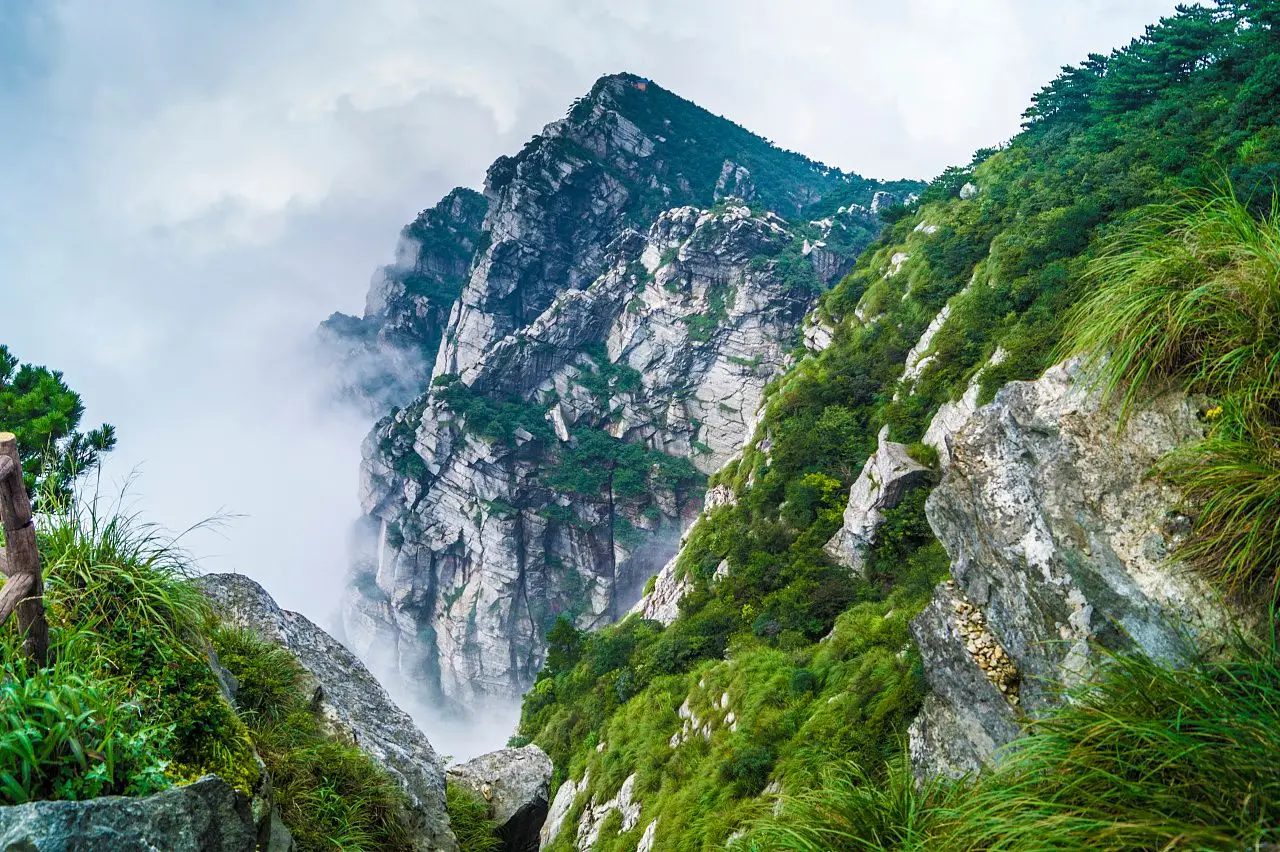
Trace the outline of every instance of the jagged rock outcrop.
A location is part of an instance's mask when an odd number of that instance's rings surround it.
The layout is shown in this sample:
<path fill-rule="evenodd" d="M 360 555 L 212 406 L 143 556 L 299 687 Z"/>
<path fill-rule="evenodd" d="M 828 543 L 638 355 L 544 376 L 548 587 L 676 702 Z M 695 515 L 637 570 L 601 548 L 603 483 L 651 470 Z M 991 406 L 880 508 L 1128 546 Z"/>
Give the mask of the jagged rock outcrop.
<path fill-rule="evenodd" d="M 552 761 L 542 749 L 532 744 L 518 749 L 508 748 L 489 753 L 462 764 L 452 766 L 446 771 L 449 782 L 465 789 L 478 799 L 488 804 L 490 818 L 497 823 L 507 852 L 537 852 L 540 831 L 547 817 L 550 801 L 550 784 L 553 772 Z"/>
<path fill-rule="evenodd" d="M 909 491 L 927 482 L 931 475 L 928 468 L 911 458 L 905 445 L 888 441 L 888 429 L 885 425 L 878 434 L 878 449 L 869 456 L 860 474 L 851 487 L 841 527 L 824 547 L 834 561 L 849 568 L 857 575 L 864 575 L 866 555 L 874 543 L 876 531 L 883 521 L 883 511 L 896 507 Z"/>
<path fill-rule="evenodd" d="M 418 849 L 454 852 L 458 849 L 445 812 L 445 784 L 441 761 L 423 733 L 393 701 L 375 677 L 346 647 L 301 614 L 280 609 L 270 595 L 252 579 L 236 574 L 210 574 L 197 579 L 200 589 L 216 604 L 223 619 L 288 649 L 314 679 L 312 705 L 318 708 L 333 733 L 357 745 L 403 786 L 409 800 L 408 820 L 415 832 Z"/>
<path fill-rule="evenodd" d="M 1009 383 L 950 438 L 950 467 L 926 503 L 929 522 L 952 559 L 953 583 L 943 585 L 912 626 L 931 691 L 909 734 L 916 772 L 957 774 L 975 770 L 1020 732 L 1022 720 L 1058 705 L 1061 688 L 1081 684 L 1098 662 L 1099 649 L 1136 650 L 1160 660 L 1177 660 L 1187 651 L 1185 641 L 1212 643 L 1228 634 L 1229 612 L 1202 581 L 1166 558 L 1191 526 L 1176 510 L 1177 494 L 1148 475 L 1155 459 L 1202 433 L 1195 401 L 1172 392 L 1136 409 L 1124 430 L 1117 431 L 1118 412 L 1081 387 L 1077 365 L 1051 367 L 1038 381 Z"/>
<path fill-rule="evenodd" d="M 978 408 L 977 404 L 981 389 L 980 382 L 982 369 L 972 377 L 960 399 L 943 403 L 934 414 L 922 438 L 922 443 L 935 449 L 938 454 L 940 467 L 944 470 L 949 466 L 951 454 L 951 442 L 955 435 L 969 420 Z M 989 366 L 995 366 L 1003 362 L 1008 355 L 1003 348 L 998 348 L 992 355 L 983 369 Z"/>
<path fill-rule="evenodd" d="M 665 563 L 653 580 L 653 587 L 631 608 L 631 613 L 637 613 L 642 617 L 660 622 L 665 626 L 670 624 L 679 616 L 679 604 L 692 586 L 690 578 L 677 575 L 678 553 Z"/>
<path fill-rule="evenodd" d="M 345 635 L 362 656 L 457 705 L 521 693 L 543 662 L 543 636 L 558 614 L 569 612 L 583 629 L 610 622 L 626 611 L 700 510 L 697 474 L 717 470 L 751 434 L 764 385 L 788 364 L 801 320 L 820 288 L 844 272 L 878 227 L 868 208 L 848 204 L 822 220 L 786 220 L 833 188 L 862 187 L 868 202 L 877 186 L 786 153 L 636 77 L 608 77 L 514 157 L 499 158 L 486 177 L 487 210 L 473 263 L 436 354 L 432 390 L 381 421 L 364 445 L 360 492 L 370 541 L 356 560 L 357 582 L 344 610 Z"/>
<path fill-rule="evenodd" d="M 407 404 L 424 390 L 450 311 L 470 272 L 472 261 L 484 235 L 481 226 L 489 203 L 482 194 L 458 187 L 401 231 L 393 264 L 379 268 L 370 284 L 363 318 L 335 313 L 319 327 L 322 355 L 336 367 L 341 392 L 349 399 L 359 400 L 362 406 L 377 418 L 394 406 Z"/>
<path fill-rule="evenodd" d="M 206 776 L 191 784 L 144 797 L 103 797 L 80 801 L 40 801 L 0 808 L 0 849 L 15 852 L 151 852 L 175 850 L 186 852 L 254 852 L 258 847 L 258 836 L 247 797 L 216 776 Z"/>

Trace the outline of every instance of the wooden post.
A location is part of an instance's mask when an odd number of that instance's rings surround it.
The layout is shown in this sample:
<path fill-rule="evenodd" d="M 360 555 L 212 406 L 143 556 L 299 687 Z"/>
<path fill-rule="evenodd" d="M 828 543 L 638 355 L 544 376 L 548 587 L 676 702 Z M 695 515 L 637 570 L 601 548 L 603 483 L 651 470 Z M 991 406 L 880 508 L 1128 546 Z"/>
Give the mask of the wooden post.
<path fill-rule="evenodd" d="M 0 596 L 0 624 L 16 608 L 19 630 L 23 637 L 24 652 L 39 665 L 46 665 L 48 650 L 48 630 L 43 601 L 43 581 L 30 503 L 23 480 L 21 464 L 18 456 L 16 435 L 0 431 L 0 513 L 6 540 L 5 557 L 7 580 Z"/>

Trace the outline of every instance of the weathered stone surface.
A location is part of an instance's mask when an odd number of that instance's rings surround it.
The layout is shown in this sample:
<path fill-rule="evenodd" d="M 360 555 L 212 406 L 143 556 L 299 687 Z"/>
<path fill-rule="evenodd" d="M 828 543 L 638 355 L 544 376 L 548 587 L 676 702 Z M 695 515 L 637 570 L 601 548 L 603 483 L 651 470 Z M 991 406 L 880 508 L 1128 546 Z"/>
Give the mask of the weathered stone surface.
<path fill-rule="evenodd" d="M 471 189 L 457 188 L 402 230 L 392 264 L 378 269 L 371 282 L 363 318 L 336 313 L 322 324 L 317 334 L 323 358 L 334 367 L 341 393 L 377 418 L 394 406 L 405 404 L 421 393 L 429 381 L 430 370 L 454 300 L 470 270 L 480 242 L 481 226 L 487 207 L 486 198 Z"/>
<path fill-rule="evenodd" d="M 633 795 L 636 777 L 633 773 L 627 777 L 617 793 L 609 799 L 599 803 L 593 795 L 592 801 L 584 808 L 580 817 L 576 839 L 576 848 L 585 852 L 592 849 L 598 840 L 605 820 L 612 811 L 618 811 L 622 819 L 619 829 L 620 834 L 629 831 L 638 824 L 641 815 L 642 805 Z"/>
<path fill-rule="evenodd" d="M 884 191 L 878 191 L 873 196 L 870 207 L 872 214 L 879 214 L 880 211 L 886 208 L 901 204 L 901 199 L 896 195 L 892 193 Z"/>
<path fill-rule="evenodd" d="M 866 554 L 874 543 L 876 530 L 883 521 L 883 511 L 896 507 L 910 490 L 926 482 L 930 475 L 929 469 L 912 459 L 905 445 L 889 441 L 887 425 L 879 433 L 877 450 L 868 458 L 860 474 L 851 487 L 841 527 L 825 546 L 826 551 L 834 560 L 861 575 L 864 571 Z"/>
<path fill-rule="evenodd" d="M 678 555 L 672 557 L 662 568 L 656 576 L 653 588 L 631 609 L 631 613 L 638 613 L 644 618 L 659 621 L 665 626 L 671 624 L 679 614 L 679 604 L 692 585 L 687 577 L 677 576 L 676 569 Z"/>
<path fill-rule="evenodd" d="M 544 634 L 559 612 L 574 611 L 580 628 L 593 629 L 625 614 L 699 512 L 698 487 L 651 484 L 637 497 L 607 484 L 588 493 L 551 486 L 546 473 L 588 429 L 687 460 L 709 474 L 740 450 L 756 425 L 763 387 L 790 364 L 797 330 L 819 287 L 843 275 L 879 224 L 867 207 L 847 205 L 819 221 L 788 223 L 774 210 L 793 216 L 845 179 L 836 171 L 796 159 L 794 180 L 781 190 L 774 175 L 759 186 L 738 158 L 768 145 L 628 74 L 604 78 L 560 120 L 549 124 L 515 156 L 498 158 L 486 176 L 487 209 L 472 264 L 434 356 L 433 379 L 473 399 L 523 407 L 534 416 L 508 439 L 488 439 L 436 395 L 424 394 L 380 422 L 363 447 L 361 502 L 371 534 L 355 565 L 358 581 L 343 609 L 345 637 L 359 654 L 429 699 L 465 709 L 518 694 L 530 685 L 545 656 Z M 695 137 L 722 167 L 717 171 L 691 170 L 685 142 Z M 386 300 L 380 292 L 369 299 L 374 310 Z"/>
<path fill-rule="evenodd" d="M 504 749 L 483 755 L 465 763 L 449 767 L 447 771 L 448 781 L 463 788 L 489 805 L 491 818 L 499 825 L 508 852 L 537 852 L 540 832 L 547 817 L 550 801 L 550 784 L 553 772 L 552 762 L 542 749 L 533 744 L 517 749 Z"/>
<path fill-rule="evenodd" d="M 1077 366 L 1051 367 L 1039 381 L 1006 384 L 991 404 L 978 409 L 950 441 L 950 467 L 926 504 L 930 524 L 952 559 L 953 586 L 944 585 L 912 626 L 932 692 L 911 730 L 912 758 L 917 771 L 955 774 L 975 770 L 1018 733 L 1021 714 L 1037 715 L 1057 705 L 1062 688 L 1079 684 L 1096 667 L 1099 648 L 1140 651 L 1160 660 L 1176 660 L 1186 652 L 1187 630 L 1193 641 L 1211 643 L 1228 634 L 1229 612 L 1198 577 L 1165 559 L 1190 524 L 1174 511 L 1178 495 L 1147 475 L 1154 461 L 1168 449 L 1197 437 L 1201 430 L 1194 402 L 1181 394 L 1166 394 L 1136 410 L 1124 431 L 1117 433 L 1117 413 L 1078 386 Z"/>
<path fill-rule="evenodd" d="M 554 842 L 561 832 L 578 796 L 589 788 L 590 774 L 588 769 L 578 783 L 568 778 L 558 789 L 550 807 L 548 814 L 540 833 L 540 843 L 543 848 Z"/>
<path fill-rule="evenodd" d="M 42 801 L 0 808 L 0 849 L 16 852 L 254 852 L 258 842 L 248 798 L 216 776 L 207 776 L 194 783 L 145 797 L 105 797 L 81 801 Z"/>
<path fill-rule="evenodd" d="M 729 197 L 734 197 L 749 202 L 755 198 L 756 191 L 755 186 L 748 169 L 730 160 L 725 160 L 715 187 L 714 196 L 716 200 Z"/>
<path fill-rule="evenodd" d="M 281 609 L 259 584 L 239 574 L 210 574 L 197 579 L 204 593 L 217 604 L 220 615 L 227 621 L 258 633 L 264 640 L 278 643 L 291 652 L 314 679 L 314 702 L 334 733 L 357 745 L 402 785 L 410 800 L 409 822 L 414 827 L 420 849 L 454 852 L 457 848 L 445 811 L 445 782 L 440 760 L 424 734 L 394 702 L 374 676 L 345 646 L 300 614 Z"/>
<path fill-rule="evenodd" d="M 969 383 L 960 399 L 942 404 L 931 420 L 922 439 L 922 443 L 935 449 L 938 453 L 940 465 L 944 471 L 950 463 L 951 451 L 951 442 L 956 433 L 967 423 L 977 409 L 977 402 L 980 392 L 980 383 L 981 371 L 978 371 Z M 1003 362 L 1007 355 L 1004 349 L 998 348 L 987 362 L 987 366 L 994 366 Z"/>

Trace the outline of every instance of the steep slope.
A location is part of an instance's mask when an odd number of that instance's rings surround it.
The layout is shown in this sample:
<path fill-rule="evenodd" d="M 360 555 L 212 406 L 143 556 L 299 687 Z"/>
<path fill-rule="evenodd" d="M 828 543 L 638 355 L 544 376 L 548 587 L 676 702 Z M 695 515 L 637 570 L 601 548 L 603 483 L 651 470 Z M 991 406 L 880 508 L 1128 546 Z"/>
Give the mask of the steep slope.
<path fill-rule="evenodd" d="M 870 207 L 887 204 L 918 186 L 863 180 L 784 151 L 638 77 L 606 77 L 514 157 L 499 158 L 486 177 L 487 212 L 478 238 L 453 225 L 445 242 L 452 251 L 461 235 L 477 249 L 436 353 L 430 388 L 380 421 L 364 446 L 361 499 L 372 531 L 345 614 L 346 635 L 361 654 L 462 705 L 521 694 L 543 662 L 545 632 L 561 613 L 585 629 L 614 621 L 639 595 L 641 586 L 668 557 L 701 503 L 703 477 L 736 453 L 752 430 L 763 389 L 788 363 L 800 321 L 819 294 L 845 271 L 880 226 Z M 434 321 L 411 326 L 424 349 L 436 342 Z M 843 199 L 814 220 L 802 213 L 830 196 Z M 389 328 L 380 307 L 360 322 L 362 327 Z M 417 300 L 414 316 L 433 316 L 438 302 Z M 330 320 L 331 331 L 356 321 Z"/>
<path fill-rule="evenodd" d="M 1274 4 L 1224 4 L 1217 8 L 1187 7 L 1124 49 L 1068 70 L 1038 96 L 1026 129 L 1004 150 L 979 152 L 970 165 L 946 171 L 871 247 L 803 324 L 808 354 L 769 387 L 759 426 L 743 453 L 710 478 L 715 507 L 702 514 L 640 608 L 642 615 L 589 635 L 557 624 L 546 666 L 525 700 L 520 732 L 553 756 L 559 787 L 544 836 L 547 849 L 715 849 L 773 811 L 777 797 L 821 789 L 831 767 L 853 764 L 867 788 L 887 787 L 885 763 L 898 761 L 910 729 L 919 772 L 973 768 L 1020 732 L 1025 715 L 1049 712 L 1059 699 L 1048 687 L 1090 676 L 1097 647 L 1145 651 L 1170 661 L 1174 632 L 1215 640 L 1228 614 L 1205 590 L 1159 558 L 1185 535 L 1174 494 L 1145 478 L 1151 459 L 1201 429 L 1196 407 L 1181 396 L 1134 415 L 1138 432 L 1112 447 L 1114 414 L 1057 380 L 1012 387 L 981 411 L 1008 381 L 1034 379 L 1053 363 L 1064 314 L 1089 290 L 1084 275 L 1098 251 L 1097 239 L 1120 229 L 1144 205 L 1231 176 L 1238 193 L 1266 208 L 1280 153 L 1272 103 L 1277 90 Z M 786 849 L 866 848 L 815 826 L 791 822 Z M 818 806 L 801 818 L 830 819 Z"/>
<path fill-rule="evenodd" d="M 374 273 L 361 319 L 336 312 L 320 326 L 320 351 L 338 372 L 340 392 L 379 418 L 389 409 L 412 400 L 428 382 L 431 367 L 454 302 L 464 285 L 483 234 L 481 227 L 488 204 L 484 196 L 472 190 L 458 187 L 402 230 L 393 262 Z"/>

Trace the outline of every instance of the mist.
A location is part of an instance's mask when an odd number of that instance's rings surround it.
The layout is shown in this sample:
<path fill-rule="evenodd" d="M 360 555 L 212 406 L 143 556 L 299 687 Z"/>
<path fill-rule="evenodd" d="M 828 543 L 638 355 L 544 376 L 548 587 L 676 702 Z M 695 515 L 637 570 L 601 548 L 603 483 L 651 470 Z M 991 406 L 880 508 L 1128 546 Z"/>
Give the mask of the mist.
<path fill-rule="evenodd" d="M 59 369 L 87 403 L 86 428 L 106 420 L 119 429 L 119 445 L 102 470 L 104 492 L 130 484 L 128 506 L 176 532 L 215 516 L 225 521 L 182 538 L 202 571 L 236 571 L 260 581 L 283 605 L 332 627 L 347 565 L 348 537 L 357 514 L 356 473 L 368 415 L 327 404 L 330 378 L 308 352 L 315 325 L 335 310 L 360 314 L 370 274 L 393 259 L 399 228 L 457 184 L 480 188 L 487 163 L 516 149 L 604 73 L 633 70 L 796 151 L 872 177 L 928 177 L 1013 134 L 1030 95 L 1062 65 L 1128 40 L 1173 3 L 1137 0 L 862 3 L 822 0 L 799 4 L 633 0 L 626 2 L 372 2 L 190 3 L 9 0 L 0 11 L 0 337 L 21 359 Z M 514 726 L 514 705 L 454 724 L 401 694 L 441 752 L 462 756 L 502 745 Z"/>

